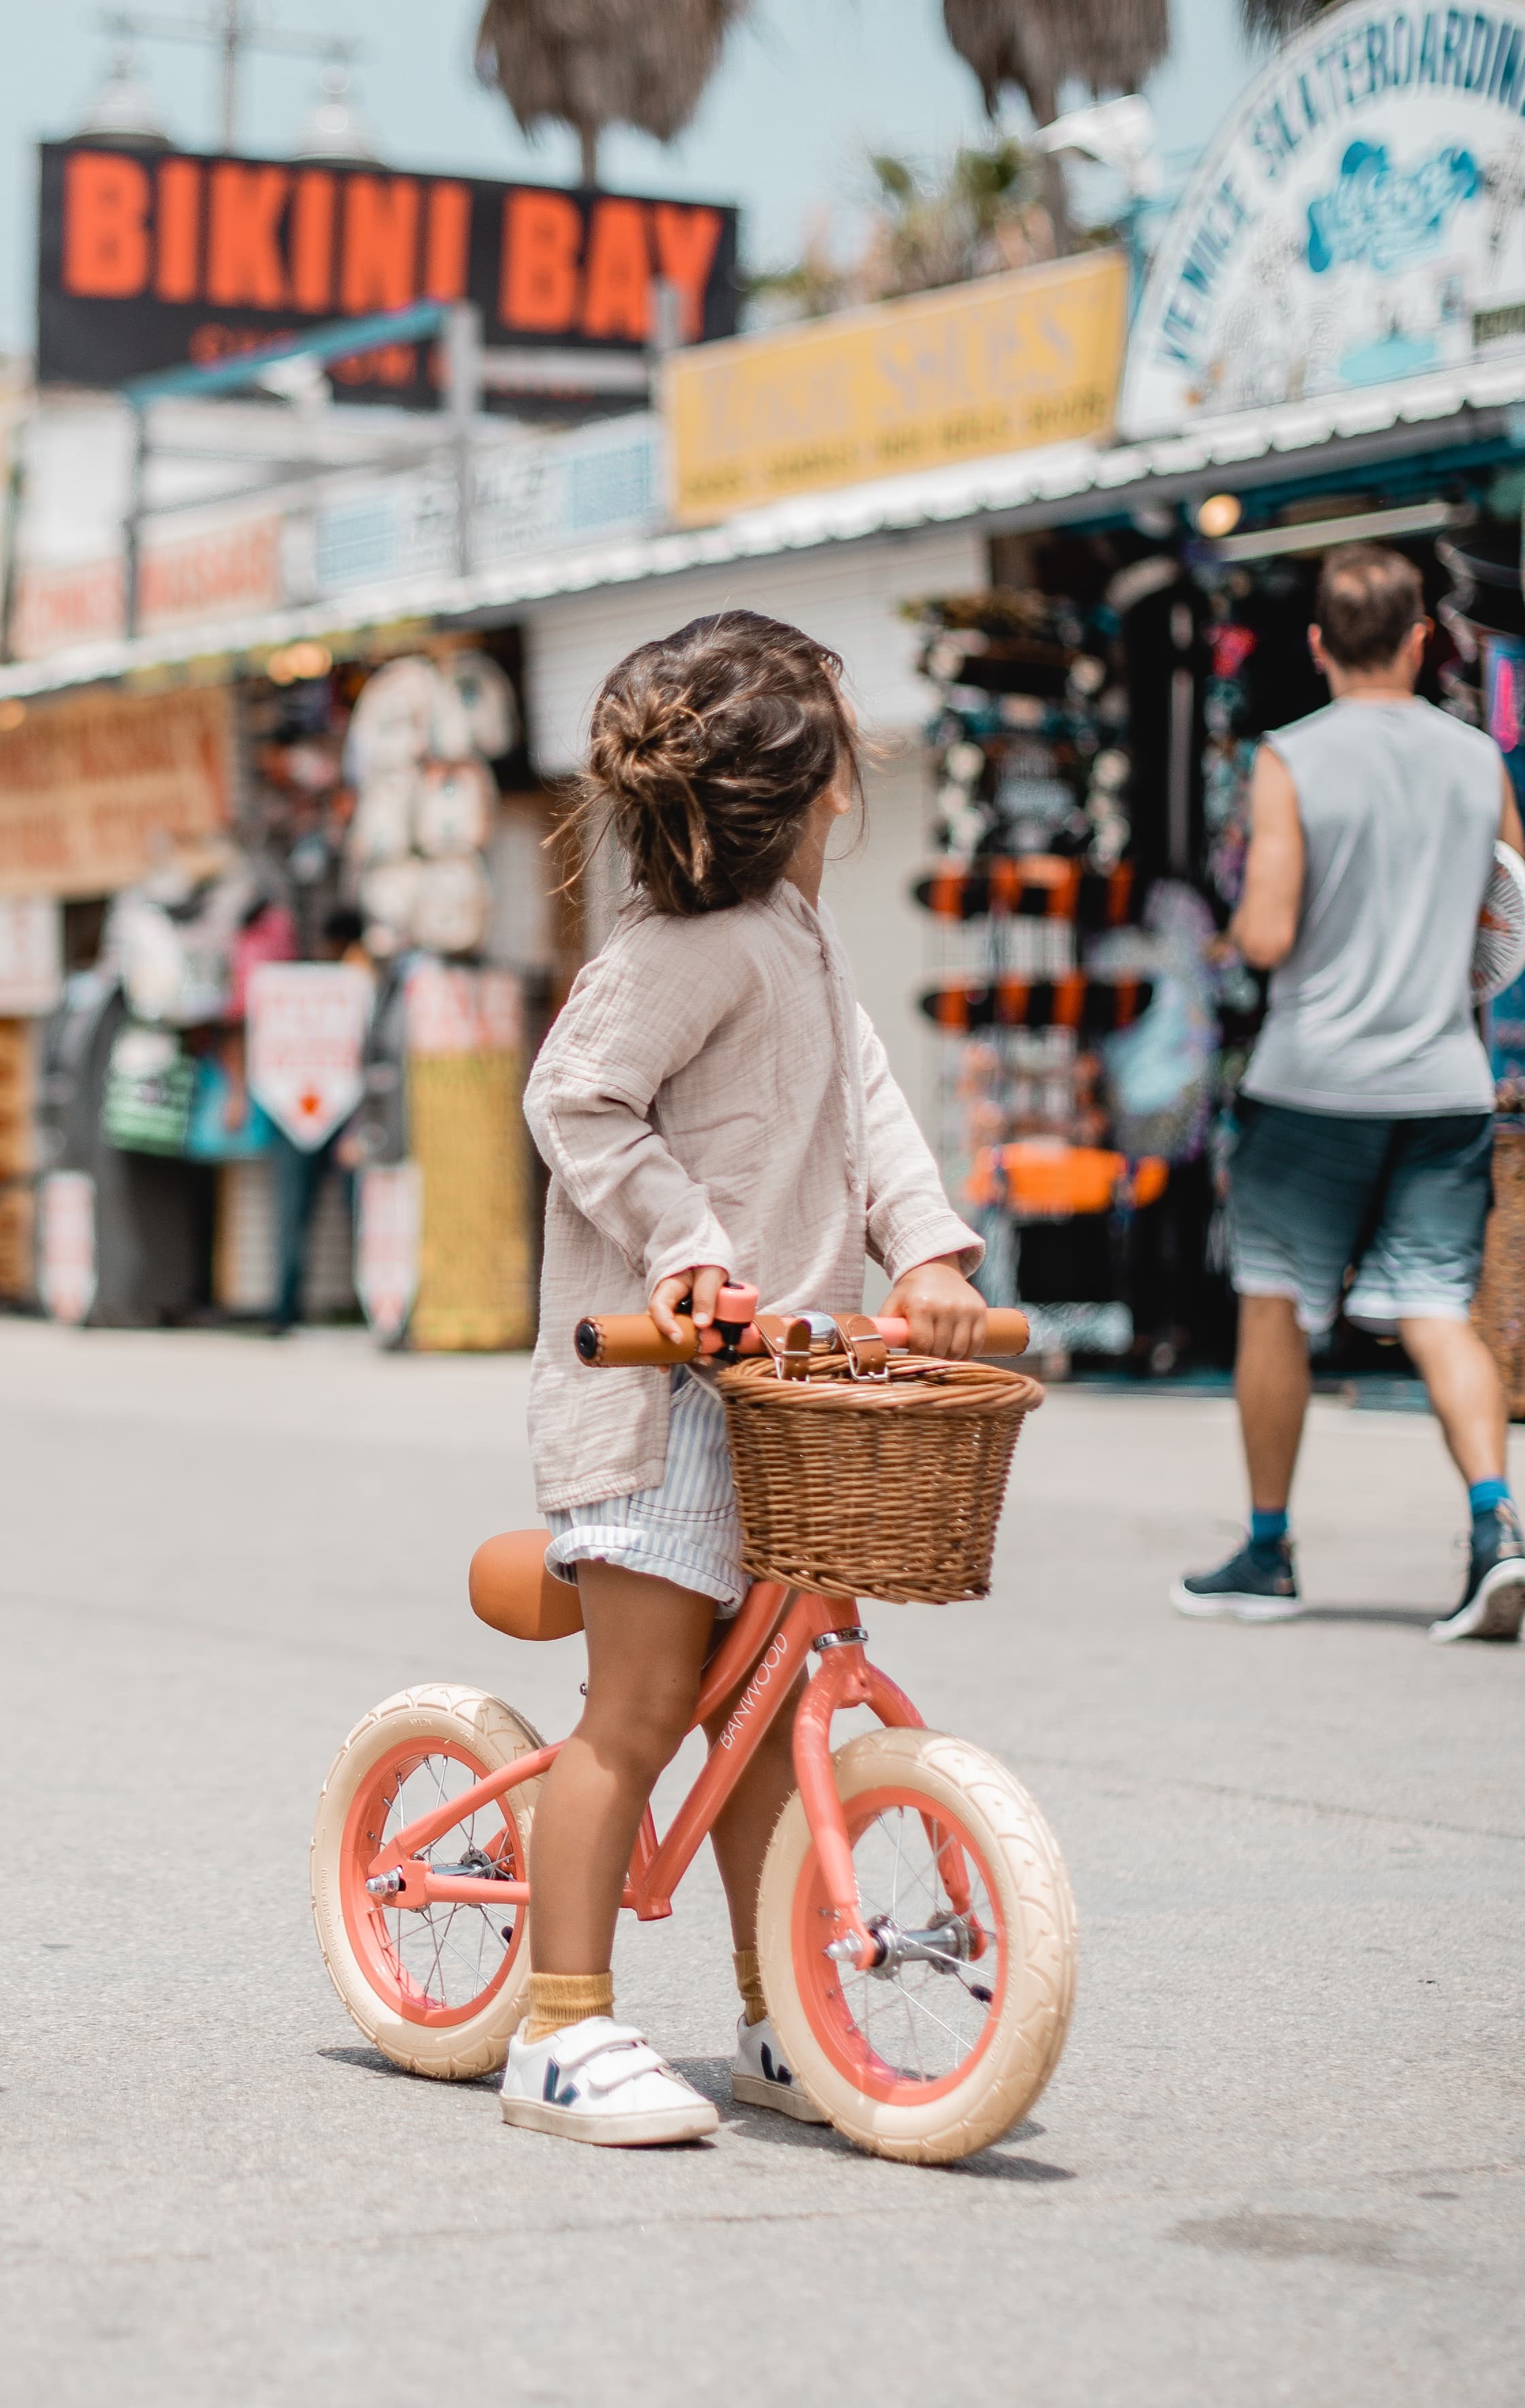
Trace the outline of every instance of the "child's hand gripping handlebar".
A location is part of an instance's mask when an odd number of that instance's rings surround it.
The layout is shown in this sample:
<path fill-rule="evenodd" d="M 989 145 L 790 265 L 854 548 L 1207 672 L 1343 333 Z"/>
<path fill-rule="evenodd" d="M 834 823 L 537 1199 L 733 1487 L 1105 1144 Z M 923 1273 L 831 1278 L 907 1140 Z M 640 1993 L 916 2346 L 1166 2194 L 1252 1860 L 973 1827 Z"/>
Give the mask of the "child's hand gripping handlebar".
<path fill-rule="evenodd" d="M 686 1315 L 678 1316 L 682 1336 L 676 1342 L 663 1336 L 649 1313 L 590 1316 L 578 1323 L 573 1342 L 579 1358 L 586 1365 L 611 1368 L 650 1367 L 680 1364 L 728 1351 L 744 1355 L 764 1353 L 764 1342 L 753 1321 L 759 1298 L 755 1288 L 733 1286 L 722 1290 L 717 1300 L 715 1325 L 700 1333 Z M 1029 1333 L 1026 1316 L 1017 1310 L 991 1309 L 987 1313 L 983 1356 L 1016 1356 L 1027 1349 Z M 903 1318 L 877 1317 L 874 1326 L 889 1348 L 905 1348 L 909 1342 L 909 1326 Z M 839 1343 L 833 1332 L 827 1342 Z"/>

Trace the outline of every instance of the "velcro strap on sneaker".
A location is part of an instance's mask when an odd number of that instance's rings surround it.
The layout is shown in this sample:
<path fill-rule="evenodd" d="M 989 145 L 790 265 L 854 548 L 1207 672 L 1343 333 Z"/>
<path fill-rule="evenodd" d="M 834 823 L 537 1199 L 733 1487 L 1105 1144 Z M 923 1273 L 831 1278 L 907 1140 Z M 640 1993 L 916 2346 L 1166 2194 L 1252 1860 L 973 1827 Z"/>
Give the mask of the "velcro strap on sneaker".
<path fill-rule="evenodd" d="M 647 2046 L 645 2036 L 638 2028 L 620 2025 L 611 2017 L 588 2017 L 581 2027 L 567 2027 L 554 2037 L 553 2053 L 563 2071 L 576 2071 L 604 2051 Z"/>
<path fill-rule="evenodd" d="M 669 2072 L 669 2069 L 660 2055 L 646 2042 L 611 2046 L 588 2061 L 581 2070 L 582 2078 L 588 2089 L 599 2095 L 607 2095 L 636 2076 L 654 2071 Z"/>

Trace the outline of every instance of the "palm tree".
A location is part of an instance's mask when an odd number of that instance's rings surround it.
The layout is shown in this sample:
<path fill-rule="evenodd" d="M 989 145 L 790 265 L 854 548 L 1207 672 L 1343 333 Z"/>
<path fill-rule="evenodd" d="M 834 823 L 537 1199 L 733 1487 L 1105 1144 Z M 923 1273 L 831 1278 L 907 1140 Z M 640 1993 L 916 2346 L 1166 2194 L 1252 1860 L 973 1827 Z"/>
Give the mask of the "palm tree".
<path fill-rule="evenodd" d="M 486 0 L 477 39 L 476 68 L 482 81 L 501 90 L 520 127 L 529 135 L 549 120 L 569 124 L 580 137 L 583 185 L 597 184 L 598 137 L 610 123 L 627 123 L 667 143 L 690 122 L 733 22 L 745 14 L 751 0 Z"/>
<path fill-rule="evenodd" d="M 1241 0 L 1241 16 L 1245 33 L 1252 41 L 1282 42 L 1336 4 L 1338 0 Z"/>
<path fill-rule="evenodd" d="M 1170 42 L 1169 0 L 943 0 L 944 23 L 951 43 L 977 75 L 989 116 L 995 117 L 1003 87 L 1013 85 L 1024 94 L 1039 127 L 1058 115 L 1062 86 L 1077 80 L 1093 93 L 1135 91 L 1164 56 Z M 1057 158 L 1045 163 L 1045 197 L 1061 249 L 1069 240 L 1062 170 Z M 1281 6 L 1284 0 L 1241 0 L 1245 7 Z"/>

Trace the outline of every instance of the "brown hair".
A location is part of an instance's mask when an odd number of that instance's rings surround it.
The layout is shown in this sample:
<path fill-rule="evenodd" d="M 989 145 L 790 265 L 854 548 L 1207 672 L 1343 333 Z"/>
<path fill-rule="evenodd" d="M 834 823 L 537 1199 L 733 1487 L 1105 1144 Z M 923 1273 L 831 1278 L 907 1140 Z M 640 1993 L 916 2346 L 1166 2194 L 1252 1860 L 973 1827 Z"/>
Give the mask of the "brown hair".
<path fill-rule="evenodd" d="M 1401 552 L 1374 543 L 1357 542 L 1337 547 L 1326 556 L 1318 584 L 1315 613 L 1322 640 L 1330 658 L 1341 667 L 1356 671 L 1382 667 L 1392 662 L 1411 629 L 1424 616 L 1422 581 L 1418 568 Z"/>
<path fill-rule="evenodd" d="M 692 916 L 765 896 L 776 886 L 797 847 L 809 809 L 845 766 L 861 791 L 857 748 L 841 691 L 842 661 L 834 652 L 790 625 L 748 610 L 732 609 L 699 619 L 633 652 L 609 674 L 592 710 L 588 767 L 565 827 L 585 860 L 607 831 L 613 831 L 636 888 L 660 911 Z"/>

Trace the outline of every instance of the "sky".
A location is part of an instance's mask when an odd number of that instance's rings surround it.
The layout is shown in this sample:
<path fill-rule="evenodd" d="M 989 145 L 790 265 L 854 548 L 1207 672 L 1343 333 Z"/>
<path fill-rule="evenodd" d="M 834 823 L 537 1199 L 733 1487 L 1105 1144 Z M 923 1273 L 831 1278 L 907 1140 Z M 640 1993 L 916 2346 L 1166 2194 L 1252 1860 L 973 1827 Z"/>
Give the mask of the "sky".
<path fill-rule="evenodd" d="M 755 0 L 750 21 L 735 34 L 693 126 L 671 146 L 614 131 L 601 152 L 601 179 L 610 189 L 740 201 L 744 261 L 753 267 L 787 264 L 813 224 L 858 206 L 870 150 L 933 159 L 985 130 L 978 87 L 943 36 L 940 0 Z M 266 0 L 266 22 L 356 38 L 364 47 L 354 88 L 381 151 L 391 165 L 554 182 L 573 180 L 577 154 L 571 136 L 550 132 L 533 144 L 520 134 L 502 100 L 473 83 L 470 56 L 481 0 Z M 4 171 L 0 252 L 0 352 L 31 349 L 35 303 L 35 142 L 75 131 L 105 71 L 109 48 L 96 0 L 0 0 L 0 163 Z M 1149 85 L 1167 162 L 1179 167 L 1209 140 L 1253 65 L 1238 36 L 1235 0 L 1174 0 L 1173 57 Z M 193 45 L 151 41 L 138 53 L 171 138 L 192 149 L 215 148 L 214 61 Z M 284 153 L 316 96 L 314 61 L 267 56 L 247 65 L 238 147 L 256 153 Z M 150 14 L 201 16 L 206 0 L 157 0 Z"/>

